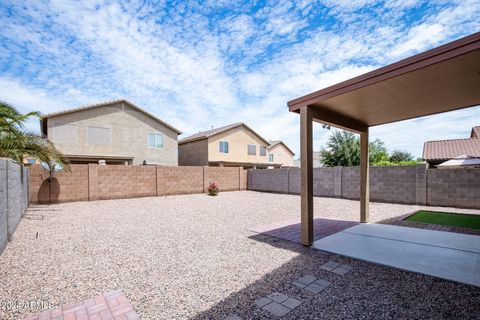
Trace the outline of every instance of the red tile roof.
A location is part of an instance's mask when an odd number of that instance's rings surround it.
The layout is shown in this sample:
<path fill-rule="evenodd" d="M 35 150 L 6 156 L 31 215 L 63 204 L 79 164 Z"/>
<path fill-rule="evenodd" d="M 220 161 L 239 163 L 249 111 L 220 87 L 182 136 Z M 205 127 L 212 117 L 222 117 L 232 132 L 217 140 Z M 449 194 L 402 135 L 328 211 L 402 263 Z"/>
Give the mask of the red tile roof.
<path fill-rule="evenodd" d="M 480 157 L 480 138 L 471 138 L 469 139 L 439 140 L 440 141 L 429 141 L 425 142 L 424 146 L 423 155 L 423 159 L 427 161 L 432 160 L 446 160 L 454 158 L 461 155 L 466 155 L 472 157 Z"/>
<path fill-rule="evenodd" d="M 479 138 L 480 140 L 480 126 L 476 126 L 472 128 L 471 134 L 470 138 Z"/>

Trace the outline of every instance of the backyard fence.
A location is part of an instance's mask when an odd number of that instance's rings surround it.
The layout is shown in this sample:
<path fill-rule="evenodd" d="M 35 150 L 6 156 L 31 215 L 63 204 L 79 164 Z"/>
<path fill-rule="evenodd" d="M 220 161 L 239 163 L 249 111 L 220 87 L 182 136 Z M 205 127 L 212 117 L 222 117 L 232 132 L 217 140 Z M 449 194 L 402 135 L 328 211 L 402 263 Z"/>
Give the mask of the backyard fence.
<path fill-rule="evenodd" d="M 38 165 L 32 166 L 30 170 L 30 203 L 39 204 L 79 201 L 90 201 L 108 199 L 160 196 L 183 194 L 202 193 L 206 192 L 210 182 L 215 182 L 219 185 L 220 191 L 246 190 L 247 172 L 241 168 L 237 167 L 161 166 L 103 165 L 91 164 L 73 164 L 70 172 L 59 172 L 54 174 L 52 180 L 48 181 L 49 174 Z"/>
<path fill-rule="evenodd" d="M 471 168 L 447 169 L 427 169 L 425 164 L 410 166 L 398 166 L 370 167 L 370 201 L 437 206 L 447 206 L 480 209 L 480 169 Z M 333 197 L 351 199 L 359 199 L 360 191 L 360 173 L 358 167 L 327 167 L 313 169 L 313 192 L 315 196 Z M 249 170 L 248 177 L 248 190 L 292 194 L 300 194 L 300 168 L 282 168 L 267 170 Z"/>
<path fill-rule="evenodd" d="M 16 230 L 21 218 L 25 212 L 28 206 L 28 198 L 29 170 L 23 166 L 18 164 L 10 159 L 0 158 L 0 254 L 5 249 L 7 242 L 12 240 L 13 235 Z"/>

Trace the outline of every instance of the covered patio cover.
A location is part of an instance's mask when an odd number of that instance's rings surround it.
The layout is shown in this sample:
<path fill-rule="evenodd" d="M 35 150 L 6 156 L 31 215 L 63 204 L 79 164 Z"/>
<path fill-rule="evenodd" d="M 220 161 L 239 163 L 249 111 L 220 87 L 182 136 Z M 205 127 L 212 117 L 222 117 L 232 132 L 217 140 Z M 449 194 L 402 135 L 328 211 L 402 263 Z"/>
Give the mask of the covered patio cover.
<path fill-rule="evenodd" d="M 369 206 L 368 132 L 369 127 L 480 105 L 480 32 L 463 38 L 340 83 L 293 100 L 288 102 L 289 111 L 300 113 L 301 145 L 301 208 L 302 244 L 307 245 L 313 244 L 313 170 L 312 147 L 312 121 L 315 121 L 359 133 L 361 150 L 360 161 L 360 222 L 369 222 Z"/>

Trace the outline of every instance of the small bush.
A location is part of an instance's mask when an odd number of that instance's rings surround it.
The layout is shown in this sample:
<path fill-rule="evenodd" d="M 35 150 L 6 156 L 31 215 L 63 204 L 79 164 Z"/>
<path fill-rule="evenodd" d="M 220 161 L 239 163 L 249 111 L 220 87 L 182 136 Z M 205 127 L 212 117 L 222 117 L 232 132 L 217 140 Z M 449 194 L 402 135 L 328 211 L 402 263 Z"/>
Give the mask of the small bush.
<path fill-rule="evenodd" d="M 218 186 L 215 182 L 211 182 L 208 187 L 208 193 L 210 196 L 214 196 L 218 195 L 219 190 Z"/>

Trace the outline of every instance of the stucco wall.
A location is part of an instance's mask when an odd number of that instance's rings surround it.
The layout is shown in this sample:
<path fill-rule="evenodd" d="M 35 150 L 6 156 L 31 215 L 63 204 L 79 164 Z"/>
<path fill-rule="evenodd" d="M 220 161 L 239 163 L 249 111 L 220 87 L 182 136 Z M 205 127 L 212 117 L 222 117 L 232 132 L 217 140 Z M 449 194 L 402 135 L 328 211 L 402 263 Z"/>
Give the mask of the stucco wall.
<path fill-rule="evenodd" d="M 283 144 L 279 143 L 278 144 L 272 147 L 268 150 L 268 154 L 273 154 L 274 156 L 273 162 L 282 164 L 282 166 L 294 166 L 294 163 L 293 156 Z"/>
<path fill-rule="evenodd" d="M 178 157 L 178 166 L 203 166 L 208 165 L 208 139 L 203 139 L 183 144 L 179 144 L 178 147 L 179 156 Z"/>
<path fill-rule="evenodd" d="M 252 132 L 244 127 L 240 126 L 209 138 L 208 141 L 208 157 L 209 161 L 226 161 L 250 163 L 268 163 L 268 153 L 264 156 L 260 156 L 259 146 L 268 146 L 265 142 Z M 229 141 L 229 153 L 219 153 L 219 141 Z M 248 144 L 256 145 L 256 155 L 248 155 L 247 148 Z"/>
<path fill-rule="evenodd" d="M 27 207 L 28 201 L 28 180 L 29 174 L 28 169 L 8 159 L 1 158 L 0 161 L 0 253 L 5 249 L 7 242 L 12 240 L 14 234 Z"/>
<path fill-rule="evenodd" d="M 133 157 L 133 164 L 139 164 L 146 160 L 148 164 L 178 165 L 178 151 L 177 140 L 178 136 L 176 132 L 143 113 L 131 107 L 127 104 L 118 103 L 114 104 L 61 115 L 49 118 L 47 126 L 48 138 L 53 141 L 61 152 L 67 155 L 91 155 L 125 157 Z M 87 126 L 110 128 L 111 139 L 109 145 L 104 146 L 87 143 Z M 76 126 L 76 141 L 72 143 L 61 143 L 56 141 L 54 123 L 72 124 Z M 164 138 L 164 145 L 162 149 L 149 148 L 147 143 L 148 139 L 148 133 L 154 133 L 161 132 Z"/>

